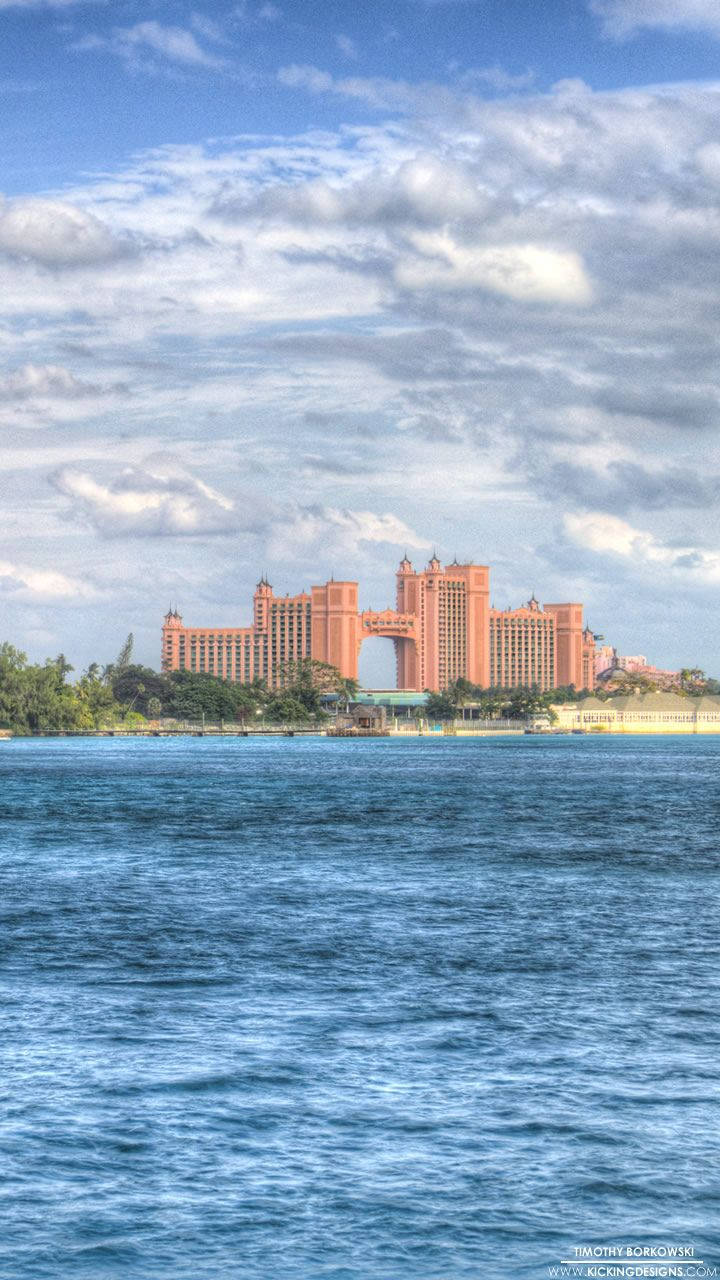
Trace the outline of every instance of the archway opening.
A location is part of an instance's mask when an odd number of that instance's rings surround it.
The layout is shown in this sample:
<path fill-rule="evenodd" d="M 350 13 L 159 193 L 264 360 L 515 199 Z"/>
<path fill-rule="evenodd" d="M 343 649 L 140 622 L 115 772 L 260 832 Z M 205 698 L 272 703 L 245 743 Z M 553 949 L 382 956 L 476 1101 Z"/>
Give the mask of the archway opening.
<path fill-rule="evenodd" d="M 364 641 L 360 649 L 358 668 L 358 680 L 361 688 L 392 690 L 396 688 L 396 668 L 395 647 L 392 638 L 371 636 Z"/>

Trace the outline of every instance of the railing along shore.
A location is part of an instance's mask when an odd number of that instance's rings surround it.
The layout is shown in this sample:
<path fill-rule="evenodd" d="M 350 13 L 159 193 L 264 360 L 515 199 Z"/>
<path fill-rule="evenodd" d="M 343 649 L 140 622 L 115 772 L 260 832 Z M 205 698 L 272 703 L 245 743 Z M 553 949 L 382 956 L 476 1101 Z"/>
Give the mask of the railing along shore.
<path fill-rule="evenodd" d="M 337 723 L 333 720 L 320 724 L 287 723 L 271 724 L 177 721 L 169 723 L 161 721 L 126 725 L 120 724 L 92 729 L 41 729 L 32 734 L 17 734 L 7 730 L 0 730 L 0 737 L 5 740 L 15 737 L 74 738 L 141 738 L 208 737 L 236 738 L 241 737 L 302 737 L 313 736 L 347 738 L 407 737 L 426 736 L 431 737 L 487 735 L 494 734 L 518 734 L 527 732 L 528 726 L 525 721 L 498 719 L 494 720 L 459 720 L 441 723 L 424 720 L 391 720 L 382 728 L 362 728 Z"/>

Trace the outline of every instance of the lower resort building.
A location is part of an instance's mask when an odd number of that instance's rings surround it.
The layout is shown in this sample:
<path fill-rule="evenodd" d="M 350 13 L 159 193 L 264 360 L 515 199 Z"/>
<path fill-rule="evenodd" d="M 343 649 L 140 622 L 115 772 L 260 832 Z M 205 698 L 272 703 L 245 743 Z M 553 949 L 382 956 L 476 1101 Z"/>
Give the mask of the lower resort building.
<path fill-rule="evenodd" d="M 594 635 L 583 623 L 583 605 L 574 603 L 540 605 L 534 598 L 522 609 L 502 611 L 489 608 L 489 567 L 455 561 L 444 568 L 434 554 L 424 570 L 416 571 L 405 556 L 396 573 L 396 606 L 382 611 L 358 610 L 358 582 L 332 580 L 295 596 L 276 596 L 264 575 L 255 589 L 251 627 L 186 627 L 176 609 L 166 613 L 162 634 L 162 670 L 189 670 L 244 684 L 260 678 L 277 688 L 287 679 L 287 664 L 311 658 L 334 666 L 344 678 L 357 679 L 360 649 L 365 640 L 378 635 L 394 640 L 398 691 L 440 691 L 461 677 L 483 688 L 539 685 L 543 690 L 566 685 L 591 689 L 594 685 Z"/>
<path fill-rule="evenodd" d="M 720 733 L 720 697 L 711 696 L 689 697 L 672 692 L 636 693 L 614 697 L 604 701 L 593 696 L 578 702 L 553 706 L 556 728 L 568 731 L 598 733 L 669 734 L 676 733 L 689 734 Z"/>

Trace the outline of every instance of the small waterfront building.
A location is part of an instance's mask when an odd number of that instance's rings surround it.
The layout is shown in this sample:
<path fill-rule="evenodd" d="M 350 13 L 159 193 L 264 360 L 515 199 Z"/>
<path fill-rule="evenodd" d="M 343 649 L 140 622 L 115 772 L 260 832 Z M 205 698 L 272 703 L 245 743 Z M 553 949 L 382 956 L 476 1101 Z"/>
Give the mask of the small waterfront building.
<path fill-rule="evenodd" d="M 367 705 L 355 703 L 351 707 L 347 715 L 338 717 L 339 726 L 347 725 L 351 729 L 363 732 L 376 733 L 385 733 L 387 729 L 387 712 L 385 707 L 381 705 Z"/>
<path fill-rule="evenodd" d="M 428 693 L 402 690 L 375 690 L 361 689 L 353 701 L 358 707 L 380 707 L 384 709 L 388 721 L 395 725 L 399 724 L 411 724 L 425 717 Z"/>

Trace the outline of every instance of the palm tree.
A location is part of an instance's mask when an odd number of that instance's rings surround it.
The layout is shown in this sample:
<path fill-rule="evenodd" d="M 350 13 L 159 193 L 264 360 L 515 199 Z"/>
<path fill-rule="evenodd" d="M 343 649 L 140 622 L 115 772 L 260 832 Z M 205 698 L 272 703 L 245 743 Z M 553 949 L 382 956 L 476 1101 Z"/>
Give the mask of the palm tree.
<path fill-rule="evenodd" d="M 343 704 L 342 709 L 346 715 L 349 711 L 349 704 L 357 698 L 359 690 L 359 684 L 357 680 L 353 678 L 341 678 L 338 684 L 338 694 Z"/>

